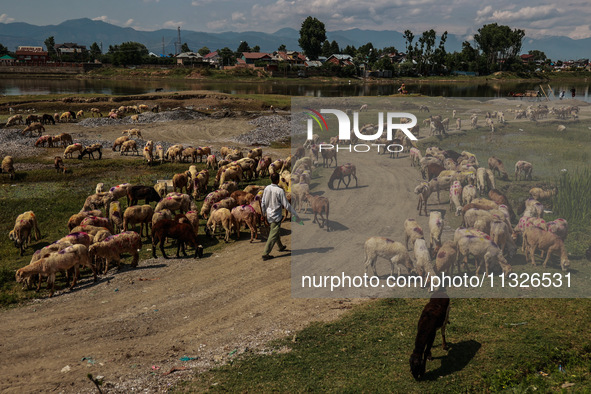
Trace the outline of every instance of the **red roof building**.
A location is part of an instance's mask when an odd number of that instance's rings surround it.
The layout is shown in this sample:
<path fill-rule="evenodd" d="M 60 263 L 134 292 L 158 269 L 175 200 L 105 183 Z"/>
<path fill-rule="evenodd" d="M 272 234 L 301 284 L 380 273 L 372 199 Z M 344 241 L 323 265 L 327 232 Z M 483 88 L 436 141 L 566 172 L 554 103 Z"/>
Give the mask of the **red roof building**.
<path fill-rule="evenodd" d="M 15 53 L 17 61 L 21 63 L 44 64 L 48 61 L 48 52 L 44 51 L 42 47 L 24 46 L 19 46 Z"/>

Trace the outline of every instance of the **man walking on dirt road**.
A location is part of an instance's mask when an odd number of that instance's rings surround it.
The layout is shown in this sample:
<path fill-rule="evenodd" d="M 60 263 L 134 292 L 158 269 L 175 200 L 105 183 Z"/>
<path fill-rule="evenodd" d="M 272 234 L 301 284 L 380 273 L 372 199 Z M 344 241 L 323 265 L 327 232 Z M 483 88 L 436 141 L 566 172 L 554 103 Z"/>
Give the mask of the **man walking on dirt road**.
<path fill-rule="evenodd" d="M 282 220 L 282 209 L 284 208 L 290 211 L 295 220 L 302 224 L 303 223 L 287 199 L 284 190 L 278 186 L 280 177 L 278 173 L 273 173 L 270 177 L 272 184 L 265 188 L 261 200 L 261 211 L 266 216 L 270 226 L 269 234 L 262 258 L 264 260 L 268 260 L 274 257 L 269 254 L 276 242 L 278 244 L 280 252 L 286 250 L 286 246 L 282 244 L 279 236 L 280 232 L 280 227 Z"/>

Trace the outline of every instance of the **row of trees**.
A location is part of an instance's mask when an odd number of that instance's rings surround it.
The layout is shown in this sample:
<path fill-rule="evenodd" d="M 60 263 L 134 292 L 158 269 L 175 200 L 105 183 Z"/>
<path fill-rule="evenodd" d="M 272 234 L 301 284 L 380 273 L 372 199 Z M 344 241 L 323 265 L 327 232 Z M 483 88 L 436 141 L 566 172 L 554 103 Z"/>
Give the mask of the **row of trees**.
<path fill-rule="evenodd" d="M 525 32 L 521 29 L 515 29 L 495 23 L 483 25 L 474 36 L 475 47 L 468 41 L 463 42 L 461 51 L 450 53 L 446 52 L 445 45 L 448 35 L 446 31 L 439 36 L 439 41 L 435 30 L 431 29 L 416 38 L 412 31 L 406 30 L 403 36 L 405 40 L 406 62 L 399 64 L 394 64 L 382 55 L 399 52 L 393 46 L 380 49 L 374 48 L 371 42 L 357 48 L 350 46 L 341 49 L 336 41 L 329 42 L 326 38 L 325 24 L 315 18 L 308 16 L 301 25 L 299 44 L 309 58 L 316 59 L 320 56 L 327 57 L 336 53 L 341 53 L 351 55 L 357 65 L 362 63 L 366 64 L 372 69 L 392 70 L 404 75 L 414 75 L 445 74 L 454 70 L 463 71 L 470 71 L 486 74 L 498 71 L 528 71 L 519 57 Z M 543 52 L 535 50 L 529 52 L 534 56 L 534 60 L 549 61 Z"/>

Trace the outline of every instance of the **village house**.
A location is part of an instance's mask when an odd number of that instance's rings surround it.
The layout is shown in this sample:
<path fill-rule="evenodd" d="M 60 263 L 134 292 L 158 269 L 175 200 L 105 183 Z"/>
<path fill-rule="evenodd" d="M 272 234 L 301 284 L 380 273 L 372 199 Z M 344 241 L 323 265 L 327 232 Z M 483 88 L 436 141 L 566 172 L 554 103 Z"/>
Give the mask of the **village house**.
<path fill-rule="evenodd" d="M 48 52 L 42 49 L 43 47 L 30 46 L 19 46 L 15 53 L 17 62 L 35 65 L 41 64 L 45 64 L 48 59 Z"/>

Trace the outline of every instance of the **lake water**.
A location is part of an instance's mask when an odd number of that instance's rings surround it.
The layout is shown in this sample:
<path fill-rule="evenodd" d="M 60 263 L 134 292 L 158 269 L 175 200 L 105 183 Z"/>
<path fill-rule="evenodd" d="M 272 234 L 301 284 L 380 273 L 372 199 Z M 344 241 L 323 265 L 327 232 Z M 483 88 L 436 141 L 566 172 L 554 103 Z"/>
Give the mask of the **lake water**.
<path fill-rule="evenodd" d="M 211 82 L 176 80 L 161 80 L 157 81 L 141 80 L 132 81 L 106 80 L 62 79 L 2 78 L 0 82 L 0 95 L 82 94 L 87 93 L 117 95 L 125 95 L 149 93 L 160 87 L 166 92 L 190 90 L 204 90 L 234 94 L 275 94 L 295 96 L 328 97 L 355 96 L 380 96 L 396 94 L 399 87 L 399 81 L 363 83 L 359 81 L 345 81 L 338 83 L 312 83 L 307 80 L 281 81 L 267 80 L 263 82 Z M 478 84 L 462 82 L 450 83 L 415 83 L 411 81 L 405 85 L 410 93 L 418 93 L 427 96 L 462 97 L 506 97 L 511 92 L 524 92 L 528 90 L 540 90 L 540 84 L 531 82 L 509 83 L 501 83 L 493 81 Z M 570 90 L 575 87 L 577 99 L 591 102 L 590 91 L 590 83 L 583 80 L 575 83 L 556 82 L 552 86 L 554 92 L 553 97 L 558 98 L 560 90 L 565 90 L 567 99 L 571 97 Z M 548 95 L 548 83 L 541 85 Z"/>

